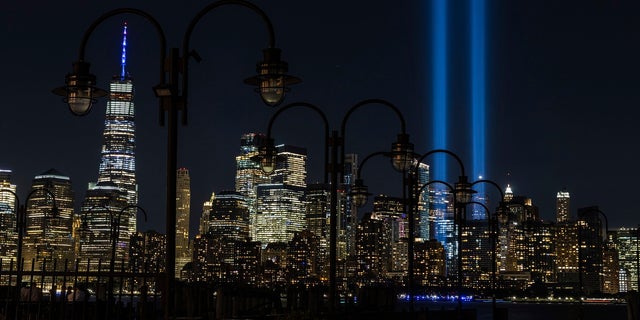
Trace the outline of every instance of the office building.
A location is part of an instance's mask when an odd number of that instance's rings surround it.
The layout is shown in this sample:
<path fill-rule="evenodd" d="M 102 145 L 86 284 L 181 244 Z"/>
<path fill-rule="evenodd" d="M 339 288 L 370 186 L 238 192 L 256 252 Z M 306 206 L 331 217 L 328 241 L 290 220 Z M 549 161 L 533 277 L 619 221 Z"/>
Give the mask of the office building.
<path fill-rule="evenodd" d="M 123 26 L 122 51 L 120 63 L 121 67 L 119 74 L 113 77 L 109 85 L 109 94 L 106 109 L 103 138 L 97 184 L 90 184 L 90 188 L 98 184 L 108 182 L 121 189 L 126 200 L 121 207 L 115 207 L 111 209 L 117 212 L 127 206 L 134 206 L 138 204 L 138 186 L 136 180 L 136 166 L 135 149 L 136 145 L 135 132 L 135 119 L 134 88 L 133 81 L 127 69 L 127 27 L 126 21 Z M 130 207 L 121 214 L 125 216 L 120 222 L 125 223 L 119 226 L 120 233 L 127 238 L 134 234 L 136 230 L 138 208 Z"/>
<path fill-rule="evenodd" d="M 55 201 L 48 192 L 40 191 L 35 191 L 26 203 L 26 232 L 23 245 L 23 256 L 26 262 L 24 268 L 30 268 L 30 262 L 33 258 L 37 263 L 45 259 L 57 259 L 61 261 L 74 259 L 72 232 L 73 212 L 73 193 L 70 178 L 54 169 L 51 169 L 34 177 L 32 183 L 31 190 L 47 189 L 54 195 Z M 54 202 L 57 210 L 54 210 Z"/>
<path fill-rule="evenodd" d="M 102 261 L 104 264 L 112 258 L 112 252 L 115 246 L 115 260 L 119 262 L 122 261 L 128 261 L 129 247 L 131 235 L 117 227 L 128 225 L 129 216 L 124 209 L 127 205 L 127 193 L 121 188 L 110 182 L 105 181 L 98 183 L 86 192 L 81 209 L 80 220 L 81 218 L 80 229 L 76 231 L 80 239 L 80 245 L 79 258 L 85 262 L 89 259 L 95 262 Z"/>
<path fill-rule="evenodd" d="M 603 292 L 604 277 L 604 250 L 607 238 L 604 221 L 602 220 L 597 206 L 578 208 L 578 220 L 579 264 L 582 288 L 585 294 L 590 294 L 594 292 Z"/>
<path fill-rule="evenodd" d="M 556 208 L 556 221 L 559 223 L 565 222 L 570 220 L 570 196 L 569 192 L 565 190 L 561 191 L 557 193 Z"/>
<path fill-rule="evenodd" d="M 11 259 L 13 259 L 15 264 L 17 246 L 16 217 L 16 201 L 15 194 L 17 189 L 16 185 L 11 183 L 11 178 L 12 170 L 0 169 L 0 259 L 2 259 L 2 263 L 1 267 L 5 269 L 9 268 Z"/>
<path fill-rule="evenodd" d="M 176 240 L 175 244 L 176 262 L 176 275 L 180 275 L 180 271 L 186 264 L 192 260 L 192 255 L 189 243 L 190 209 L 191 197 L 190 178 L 188 169 L 184 168 L 177 169 L 176 190 Z"/>
<path fill-rule="evenodd" d="M 353 203 L 352 198 L 349 194 L 351 193 L 351 186 L 354 185 L 358 169 L 358 154 L 345 154 L 343 167 L 344 165 L 342 188 L 339 188 L 338 194 L 340 200 L 338 225 L 339 223 L 338 234 L 338 248 L 343 247 L 340 244 L 344 243 L 344 253 L 338 249 L 338 256 L 343 257 L 349 256 L 353 257 L 356 253 L 356 236 L 358 225 L 358 207 Z"/>
<path fill-rule="evenodd" d="M 618 253 L 619 270 L 622 270 L 623 279 L 619 281 L 620 288 L 620 292 L 626 292 L 630 290 L 638 291 L 638 271 L 640 268 L 640 261 L 639 257 L 640 249 L 640 242 L 638 236 L 640 228 L 636 228 L 622 227 L 612 233 L 614 243 Z"/>
<path fill-rule="evenodd" d="M 425 240 L 433 239 L 432 231 L 434 228 L 434 218 L 430 215 L 429 204 L 429 187 L 424 187 L 429 181 L 429 165 L 423 163 L 419 163 L 417 169 L 417 185 L 419 193 L 417 194 L 418 208 L 415 216 L 417 221 L 417 233 L 416 237 Z"/>
<path fill-rule="evenodd" d="M 263 247 L 272 242 L 287 242 L 291 240 L 296 232 L 299 232 L 306 228 L 306 208 L 304 200 L 304 195 L 306 187 L 306 149 L 287 145 L 276 146 L 278 159 L 275 169 L 271 177 L 271 183 L 257 185 L 257 207 L 255 228 L 256 234 L 254 241 L 260 241 Z"/>
<path fill-rule="evenodd" d="M 131 241 L 129 255 L 129 267 L 138 272 L 165 272 L 166 262 L 166 235 L 153 231 L 142 232 L 138 231 L 131 237 Z M 150 282 L 148 286 L 153 286 Z"/>
<path fill-rule="evenodd" d="M 230 240 L 245 241 L 249 238 L 249 212 L 246 200 L 239 192 L 231 191 L 223 191 L 215 195 L 211 202 L 211 208 L 209 213 L 207 233 L 214 237 L 221 238 L 223 237 Z"/>
<path fill-rule="evenodd" d="M 263 134 L 255 133 L 246 133 L 241 136 L 240 143 L 240 153 L 236 158 L 235 191 L 245 197 L 246 202 L 249 214 L 250 224 L 250 237 L 256 240 L 257 210 L 257 186 L 263 184 L 271 182 L 271 177 L 262 170 L 259 162 L 252 157 L 259 156 L 259 149 L 266 138 Z"/>
<path fill-rule="evenodd" d="M 305 195 L 306 213 L 306 220 L 307 230 L 317 238 L 318 247 L 313 249 L 317 252 L 317 268 L 316 272 L 324 277 L 328 277 L 329 268 L 330 222 L 330 189 L 328 184 L 308 184 Z"/>

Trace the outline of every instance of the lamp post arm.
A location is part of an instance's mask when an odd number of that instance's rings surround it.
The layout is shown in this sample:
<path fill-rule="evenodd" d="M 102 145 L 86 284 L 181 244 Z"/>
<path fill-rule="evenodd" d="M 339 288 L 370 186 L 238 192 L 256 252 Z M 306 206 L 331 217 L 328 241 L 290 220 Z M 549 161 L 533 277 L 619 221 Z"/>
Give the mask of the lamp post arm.
<path fill-rule="evenodd" d="M 445 185 L 449 190 L 449 191 L 453 193 L 455 198 L 455 196 L 454 187 L 450 184 L 447 182 L 440 180 L 431 180 L 423 185 L 417 190 L 417 194 L 419 194 L 427 187 L 432 184 L 438 183 L 441 184 Z"/>
<path fill-rule="evenodd" d="M 343 140 L 340 149 L 340 160 L 342 164 L 344 161 L 345 151 L 344 151 L 346 128 L 346 124 L 349 118 L 354 111 L 365 105 L 374 104 L 380 104 L 385 106 L 391 109 L 398 117 L 400 121 L 401 129 L 401 134 L 406 134 L 406 123 L 404 118 L 402 114 L 398 108 L 390 102 L 386 100 L 380 99 L 367 99 L 359 102 L 350 108 L 344 116 L 341 125 L 341 129 L 340 134 Z"/>
<path fill-rule="evenodd" d="M 219 0 L 208 5 L 199 11 L 190 22 L 185 32 L 182 45 L 183 64 L 182 73 L 182 98 L 183 124 L 186 124 L 187 111 L 188 83 L 189 76 L 188 71 L 189 57 L 194 54 L 197 56 L 196 60 L 200 60 L 196 53 L 192 52 L 189 45 L 192 33 L 198 22 L 207 14 L 213 10 L 222 6 L 229 5 L 239 5 L 250 9 L 259 15 L 264 22 L 267 28 L 269 40 L 269 48 L 275 48 L 275 34 L 273 25 L 268 17 L 263 10 L 248 1 L 240 0 Z"/>
<path fill-rule="evenodd" d="M 436 149 L 429 151 L 421 156 L 417 161 L 417 164 L 421 163 L 424 159 L 433 154 L 438 153 L 445 153 L 454 157 L 458 164 L 459 164 L 461 171 L 461 176 L 466 176 L 465 171 L 464 165 L 460 157 L 456 154 L 449 150 L 443 149 Z"/>
<path fill-rule="evenodd" d="M 55 196 L 49 189 L 45 188 L 36 188 L 31 190 L 25 199 L 25 201 L 22 208 L 23 213 L 18 214 L 23 216 L 22 217 L 18 217 L 18 219 L 20 226 L 18 226 L 18 232 L 23 232 L 26 226 L 26 206 L 31 197 L 37 192 L 41 191 L 46 193 L 51 197 L 53 204 L 53 208 L 57 209 L 57 206 Z M 11 191 L 6 189 L 5 189 L 7 191 Z M 17 194 L 16 196 L 16 201 L 17 199 Z M 12 192 L 14 195 L 16 194 Z"/>
<path fill-rule="evenodd" d="M 365 105 L 372 104 L 381 104 L 393 110 L 397 115 L 400 121 L 401 125 L 401 133 L 406 133 L 406 125 L 405 120 L 402 114 L 398 108 L 390 102 L 386 100 L 380 99 L 367 99 L 357 103 L 348 110 L 343 119 L 341 125 L 341 132 L 343 137 L 346 127 L 346 123 L 351 114 L 356 110 L 361 107 Z"/>
<path fill-rule="evenodd" d="M 263 10 L 248 1 L 240 0 L 219 0 L 208 5 L 196 14 L 189 24 L 185 32 L 183 40 L 183 54 L 187 55 L 189 52 L 189 44 L 192 33 L 199 20 L 211 11 L 219 7 L 226 5 L 238 5 L 243 6 L 252 10 L 260 16 L 264 22 L 268 30 L 269 36 L 269 48 L 275 48 L 275 34 L 273 26 L 270 20 Z"/>
<path fill-rule="evenodd" d="M 324 112 L 318 107 L 310 103 L 304 102 L 293 102 L 282 107 L 277 110 L 272 116 L 268 124 L 267 131 L 267 138 L 271 139 L 272 128 L 275 121 L 278 117 L 281 114 L 285 111 L 295 107 L 303 107 L 308 108 L 314 111 L 319 114 L 322 119 L 325 128 L 324 132 L 325 146 L 324 154 L 325 160 L 324 159 L 325 169 L 325 183 L 327 183 L 329 173 L 328 166 L 330 140 L 329 133 L 330 129 L 329 122 Z M 335 163 L 331 165 L 339 165 Z"/>
<path fill-rule="evenodd" d="M 90 37 L 97 26 L 109 18 L 116 15 L 128 13 L 137 15 L 142 17 L 149 21 L 155 27 L 160 39 L 160 83 L 165 84 L 165 77 L 164 66 L 166 55 L 166 37 L 161 26 L 152 15 L 146 12 L 135 8 L 118 8 L 103 14 L 94 21 L 85 32 L 82 39 L 79 50 L 79 61 L 85 61 L 85 53 L 86 45 Z"/>
<path fill-rule="evenodd" d="M 476 201 L 472 201 L 464 203 L 464 205 L 474 204 L 475 205 L 479 205 L 484 208 L 487 213 L 488 213 L 489 217 L 491 216 L 491 212 L 489 208 L 483 203 Z"/>
<path fill-rule="evenodd" d="M 127 205 L 121 209 L 121 213 L 126 210 L 132 208 L 136 208 L 140 210 L 143 214 L 145 219 L 145 222 L 147 222 L 147 214 L 145 210 L 141 207 L 137 205 Z"/>
<path fill-rule="evenodd" d="M 583 211 L 581 216 L 578 217 L 580 218 L 589 212 L 594 212 L 598 213 L 604 218 L 605 224 L 605 231 L 604 233 L 605 241 L 607 240 L 608 226 L 608 219 L 605 213 L 599 209 L 597 208 L 592 208 L 588 210 L 584 212 Z"/>
<path fill-rule="evenodd" d="M 364 166 L 365 163 L 371 158 L 375 156 L 382 155 L 388 155 L 389 153 L 390 152 L 382 151 L 376 151 L 378 152 L 374 152 L 368 155 L 362 160 L 358 166 L 357 170 L 357 174 L 356 178 L 359 179 L 361 176 L 361 171 Z"/>
<path fill-rule="evenodd" d="M 16 211 L 19 210 L 20 205 L 19 196 L 13 191 L 9 189 L 2 188 L 1 190 L 0 188 L 0 193 L 5 193 L 3 192 L 11 193 L 14 197 L 14 205 L 16 209 L 15 209 Z"/>

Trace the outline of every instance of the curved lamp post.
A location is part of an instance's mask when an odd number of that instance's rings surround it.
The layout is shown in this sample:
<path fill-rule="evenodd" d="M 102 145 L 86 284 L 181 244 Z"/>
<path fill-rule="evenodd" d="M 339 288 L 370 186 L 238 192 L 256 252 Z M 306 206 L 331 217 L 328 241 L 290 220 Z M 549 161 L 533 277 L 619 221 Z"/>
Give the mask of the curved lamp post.
<path fill-rule="evenodd" d="M 47 188 L 36 188 L 31 190 L 25 199 L 25 202 L 21 204 L 18 195 L 13 191 L 9 189 L 0 189 L 0 193 L 6 192 L 11 193 L 14 197 L 14 202 L 16 217 L 16 227 L 18 239 L 17 245 L 16 260 L 16 297 L 20 297 L 20 286 L 22 281 L 23 263 L 22 251 L 23 241 L 26 230 L 26 205 L 34 194 L 38 192 L 43 192 L 49 195 L 52 200 L 52 212 L 54 216 L 57 215 L 58 209 L 56 202 L 55 194 Z M 16 304 L 16 319 L 19 319 L 20 309 L 18 304 Z"/>
<path fill-rule="evenodd" d="M 140 16 L 150 22 L 155 28 L 160 39 L 159 66 L 160 79 L 158 84 L 152 88 L 160 101 L 160 124 L 164 125 L 166 111 L 168 119 L 167 141 L 166 202 L 166 234 L 167 240 L 165 292 L 166 290 L 165 319 L 173 317 L 175 306 L 174 293 L 175 271 L 176 201 L 178 133 L 178 110 L 182 111 L 183 126 L 187 121 L 188 74 L 189 58 L 193 57 L 198 61 L 200 56 L 189 48 L 191 33 L 201 18 L 214 9 L 228 5 L 239 5 L 247 8 L 258 14 L 264 21 L 269 34 L 269 45 L 264 51 L 264 61 L 257 63 L 257 76 L 245 80 L 246 84 L 257 85 L 263 101 L 272 107 L 281 103 L 289 86 L 301 82 L 298 78 L 287 75 L 288 64 L 280 59 L 280 49 L 276 48 L 273 26 L 267 16 L 260 8 L 245 0 L 219 0 L 208 5 L 198 12 L 188 25 L 182 44 L 182 52 L 177 48 L 167 49 L 165 35 L 159 23 L 147 12 L 131 8 L 121 8 L 107 12 L 94 21 L 84 34 L 79 51 L 79 58 L 73 65 L 73 71 L 66 76 L 66 86 L 52 90 L 54 94 L 62 96 L 74 115 L 84 115 L 88 113 L 96 99 L 105 96 L 107 92 L 96 87 L 96 78 L 89 70 L 90 63 L 85 60 L 85 47 L 95 28 L 107 19 L 114 16 L 127 13 Z"/>
<path fill-rule="evenodd" d="M 368 105 L 379 104 L 391 109 L 398 115 L 401 123 L 401 131 L 398 135 L 398 141 L 392 144 L 393 165 L 397 168 L 402 168 L 412 161 L 413 151 L 413 146 L 409 141 L 409 137 L 405 130 L 405 121 L 398 108 L 388 101 L 381 99 L 366 99 L 357 103 L 349 109 L 343 118 L 341 125 L 341 135 L 334 129 L 329 136 L 329 125 L 326 115 L 315 105 L 304 102 L 295 102 L 281 107 L 271 118 L 268 125 L 266 142 L 260 149 L 260 154 L 258 158 L 264 171 L 269 174 L 274 170 L 277 160 L 274 142 L 271 136 L 272 128 L 275 119 L 285 111 L 295 107 L 303 107 L 312 109 L 322 117 L 325 127 L 325 183 L 330 176 L 330 195 L 331 199 L 330 218 L 330 259 L 329 282 L 329 303 L 331 312 L 335 312 L 337 292 L 336 288 L 337 244 L 337 217 L 338 213 L 337 186 L 343 173 L 344 159 L 344 149 L 345 131 L 347 120 L 354 111 Z"/>

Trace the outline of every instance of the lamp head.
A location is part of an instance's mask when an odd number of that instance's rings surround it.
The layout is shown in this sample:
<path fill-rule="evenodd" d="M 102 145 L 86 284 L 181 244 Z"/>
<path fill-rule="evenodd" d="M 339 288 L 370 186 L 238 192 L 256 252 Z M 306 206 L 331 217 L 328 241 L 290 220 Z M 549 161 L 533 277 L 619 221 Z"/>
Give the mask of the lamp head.
<path fill-rule="evenodd" d="M 363 207 L 367 202 L 368 196 L 372 194 L 368 192 L 368 187 L 364 184 L 361 178 L 356 179 L 354 184 L 351 188 L 350 196 L 352 197 L 352 200 L 357 207 Z"/>
<path fill-rule="evenodd" d="M 73 64 L 73 72 L 66 75 L 65 80 L 66 86 L 57 88 L 52 91 L 55 95 L 64 96 L 63 101 L 68 104 L 70 111 L 75 115 L 81 116 L 88 114 L 96 100 L 96 99 L 107 95 L 107 91 L 95 87 L 96 79 L 95 75 L 91 74 L 89 71 L 90 64 L 83 61 L 78 61 Z"/>
<path fill-rule="evenodd" d="M 244 80 L 245 84 L 256 86 L 256 91 L 259 92 L 264 103 L 273 107 L 279 105 L 284 99 L 285 93 L 289 91 L 289 86 L 300 83 L 301 79 L 287 74 L 288 70 L 288 64 L 280 59 L 281 50 L 277 48 L 268 48 L 263 50 L 264 60 L 258 63 L 256 70 L 258 75 Z"/>
<path fill-rule="evenodd" d="M 400 133 L 397 137 L 397 141 L 392 144 L 392 149 L 391 154 L 392 164 L 395 170 L 403 172 L 409 170 L 413 166 L 415 161 L 414 154 L 414 145 L 409 142 L 409 135 L 404 133 Z"/>

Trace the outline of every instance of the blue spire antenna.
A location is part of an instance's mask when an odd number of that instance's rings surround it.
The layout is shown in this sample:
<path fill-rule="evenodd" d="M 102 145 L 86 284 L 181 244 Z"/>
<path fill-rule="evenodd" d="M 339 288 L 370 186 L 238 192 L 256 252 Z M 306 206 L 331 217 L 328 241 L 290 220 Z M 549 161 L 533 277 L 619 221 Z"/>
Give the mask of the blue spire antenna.
<path fill-rule="evenodd" d="M 122 46 L 121 67 L 121 80 L 125 80 L 126 76 L 127 76 L 126 71 L 126 56 L 127 36 L 127 23 L 126 20 L 123 24 L 123 35 Z"/>

